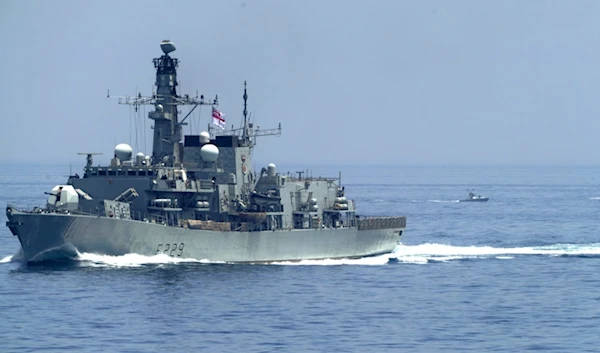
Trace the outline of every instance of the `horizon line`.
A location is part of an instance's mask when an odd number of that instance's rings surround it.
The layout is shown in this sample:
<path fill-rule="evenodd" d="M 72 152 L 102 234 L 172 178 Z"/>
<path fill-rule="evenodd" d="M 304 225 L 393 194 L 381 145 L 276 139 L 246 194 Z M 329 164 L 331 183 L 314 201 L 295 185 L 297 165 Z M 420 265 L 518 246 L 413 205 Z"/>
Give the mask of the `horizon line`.
<path fill-rule="evenodd" d="M 361 166 L 372 167 L 600 167 L 600 162 L 595 164 L 591 163 L 500 163 L 495 164 L 489 163 L 423 163 L 332 163 L 320 162 L 318 163 L 275 163 L 276 165 L 285 166 L 292 166 L 300 168 L 331 167 L 357 167 Z M 82 169 L 85 165 L 85 162 L 77 161 L 53 162 L 25 161 L 27 162 L 7 161 L 0 161 L 0 165 L 11 166 L 33 166 L 37 165 L 44 166 L 65 166 L 76 167 L 80 165 Z M 256 162 L 252 163 L 255 167 L 264 165 L 265 167 L 270 163 Z M 94 166 L 109 166 L 105 165 L 98 164 Z"/>

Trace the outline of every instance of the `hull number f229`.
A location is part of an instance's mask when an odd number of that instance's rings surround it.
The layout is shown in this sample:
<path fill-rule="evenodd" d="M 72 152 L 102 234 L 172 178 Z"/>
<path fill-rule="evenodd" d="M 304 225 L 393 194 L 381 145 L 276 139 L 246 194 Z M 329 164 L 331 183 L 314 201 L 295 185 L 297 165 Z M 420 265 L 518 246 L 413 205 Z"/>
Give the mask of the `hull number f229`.
<path fill-rule="evenodd" d="M 184 243 L 169 243 L 165 244 L 158 244 L 157 249 L 155 253 L 155 255 L 162 254 L 160 253 L 165 254 L 172 257 L 179 257 L 182 255 L 184 247 Z"/>

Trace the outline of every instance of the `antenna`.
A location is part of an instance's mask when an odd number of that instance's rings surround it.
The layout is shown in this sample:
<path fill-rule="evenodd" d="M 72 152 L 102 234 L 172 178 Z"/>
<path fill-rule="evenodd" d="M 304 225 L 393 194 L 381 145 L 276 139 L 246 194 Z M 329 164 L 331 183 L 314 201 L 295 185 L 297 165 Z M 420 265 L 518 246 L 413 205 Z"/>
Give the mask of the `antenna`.
<path fill-rule="evenodd" d="M 92 167 L 93 163 L 93 155 L 101 155 L 104 153 L 90 152 L 81 152 L 77 154 L 80 155 L 87 155 L 86 162 L 87 160 L 86 167 L 87 168 Z"/>
<path fill-rule="evenodd" d="M 244 93 L 243 97 L 244 103 L 244 108 L 243 112 L 244 120 L 244 126 L 248 125 L 247 124 L 247 114 L 248 116 L 247 109 L 247 102 L 248 98 L 247 91 L 247 83 L 248 82 L 244 81 Z"/>
<path fill-rule="evenodd" d="M 167 39 L 160 42 L 161 50 L 162 50 L 164 54 L 168 55 L 171 52 L 175 51 L 176 49 L 175 45 L 169 40 Z"/>

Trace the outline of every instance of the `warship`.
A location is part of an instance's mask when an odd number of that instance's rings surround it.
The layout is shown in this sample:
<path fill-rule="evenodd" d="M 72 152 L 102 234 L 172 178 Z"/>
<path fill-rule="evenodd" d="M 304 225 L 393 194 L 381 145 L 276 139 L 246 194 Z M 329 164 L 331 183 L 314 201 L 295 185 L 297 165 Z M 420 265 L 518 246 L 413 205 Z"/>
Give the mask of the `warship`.
<path fill-rule="evenodd" d="M 355 258 L 389 253 L 399 244 L 406 225 L 404 216 L 364 217 L 357 215 L 355 201 L 345 198 L 345 187 L 341 185 L 341 175 L 337 178 L 312 177 L 305 172 L 279 173 L 272 162 L 259 170 L 253 170 L 252 152 L 259 136 L 281 135 L 281 123 L 277 129 L 260 129 L 247 114 L 248 93 L 244 82 L 242 123 L 239 128 L 225 129 L 225 118 L 218 108 L 218 95 L 213 99 L 179 94 L 177 76 L 178 60 L 170 55 L 176 49 L 173 42 L 167 40 L 160 43 L 163 54 L 152 61 L 156 70 L 156 89 L 149 97 L 139 95 L 120 97 L 118 103 L 136 106 L 151 105 L 148 117 L 153 123 L 152 156 L 139 152 L 134 157 L 131 145 L 118 143 L 109 165 L 93 166 L 94 153 L 78 153 L 88 158 L 82 175 L 70 175 L 65 183 L 54 187 L 48 194 L 45 206 L 23 209 L 10 204 L 6 208 L 7 226 L 20 242 L 24 259 L 28 262 L 78 256 L 81 252 L 117 256 L 134 253 L 149 256 L 164 254 L 168 256 L 231 263 L 256 263 L 318 259 Z M 212 126 L 197 135 L 181 135 L 185 120 L 195 108 L 204 105 L 212 107 Z M 190 112 L 180 121 L 180 106 L 188 106 Z"/>

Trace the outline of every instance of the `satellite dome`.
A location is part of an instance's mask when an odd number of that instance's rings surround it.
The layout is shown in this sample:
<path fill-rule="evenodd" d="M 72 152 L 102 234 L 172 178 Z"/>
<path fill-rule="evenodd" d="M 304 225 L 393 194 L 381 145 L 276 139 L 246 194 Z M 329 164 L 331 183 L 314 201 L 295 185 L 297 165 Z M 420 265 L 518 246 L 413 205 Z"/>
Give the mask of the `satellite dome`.
<path fill-rule="evenodd" d="M 145 159 L 144 153 L 140 152 L 139 151 L 136 155 L 136 159 L 135 161 L 136 165 L 140 166 L 144 164 L 144 157 Z"/>
<path fill-rule="evenodd" d="M 157 104 L 156 107 L 155 106 L 157 112 L 163 112 L 164 108 L 162 104 Z"/>
<path fill-rule="evenodd" d="M 218 158 L 219 154 L 219 150 L 218 147 L 212 144 L 206 144 L 201 148 L 200 152 L 202 160 L 208 162 L 215 162 Z"/>
<path fill-rule="evenodd" d="M 115 157 L 122 161 L 127 161 L 131 160 L 133 151 L 131 146 L 127 144 L 119 144 L 114 148 L 114 153 Z"/>
<path fill-rule="evenodd" d="M 165 54 L 169 54 L 171 52 L 175 51 L 176 49 L 175 45 L 169 40 L 164 40 L 160 42 L 161 49 Z"/>
<path fill-rule="evenodd" d="M 204 144 L 209 143 L 210 139 L 210 136 L 208 132 L 204 131 L 202 131 L 199 135 L 200 143 Z"/>

